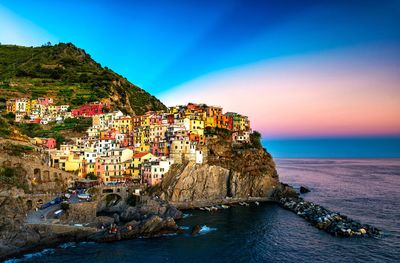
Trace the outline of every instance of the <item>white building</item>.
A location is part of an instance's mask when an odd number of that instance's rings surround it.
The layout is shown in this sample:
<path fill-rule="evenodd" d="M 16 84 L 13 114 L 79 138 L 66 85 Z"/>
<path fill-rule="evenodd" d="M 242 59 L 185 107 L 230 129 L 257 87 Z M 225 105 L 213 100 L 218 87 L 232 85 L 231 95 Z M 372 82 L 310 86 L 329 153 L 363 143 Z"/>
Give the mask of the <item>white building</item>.
<path fill-rule="evenodd" d="M 169 159 L 158 159 L 158 160 L 147 162 L 142 164 L 141 170 L 143 181 L 143 182 L 148 184 L 150 185 L 154 185 L 160 183 L 163 178 L 164 174 L 168 172 L 170 168 L 173 163 L 173 160 Z"/>

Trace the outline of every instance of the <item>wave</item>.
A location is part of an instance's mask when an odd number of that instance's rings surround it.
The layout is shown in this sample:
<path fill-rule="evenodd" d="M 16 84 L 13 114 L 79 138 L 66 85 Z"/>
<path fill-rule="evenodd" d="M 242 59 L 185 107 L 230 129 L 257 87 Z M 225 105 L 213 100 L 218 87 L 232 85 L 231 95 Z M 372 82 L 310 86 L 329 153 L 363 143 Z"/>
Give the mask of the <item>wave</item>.
<path fill-rule="evenodd" d="M 216 228 L 209 227 L 205 225 L 204 224 L 201 228 L 201 231 L 200 229 L 199 234 L 206 234 L 212 231 L 216 231 L 218 229 Z"/>
<path fill-rule="evenodd" d="M 10 259 L 3 262 L 5 263 L 12 263 L 23 262 L 30 259 L 37 257 L 41 257 L 47 255 L 55 253 L 55 249 L 45 249 L 40 252 L 26 254 L 22 257 L 24 258 L 12 259 Z"/>
<path fill-rule="evenodd" d="M 63 249 L 72 248 L 76 247 L 77 243 L 75 242 L 66 242 L 68 243 L 64 243 L 60 245 L 59 244 L 59 248 Z"/>

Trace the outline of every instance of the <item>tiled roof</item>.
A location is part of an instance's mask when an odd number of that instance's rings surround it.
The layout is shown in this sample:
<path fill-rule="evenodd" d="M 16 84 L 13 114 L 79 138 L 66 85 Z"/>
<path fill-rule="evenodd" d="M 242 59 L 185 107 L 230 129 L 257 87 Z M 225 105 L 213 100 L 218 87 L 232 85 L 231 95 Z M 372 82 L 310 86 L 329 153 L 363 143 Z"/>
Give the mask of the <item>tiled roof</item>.
<path fill-rule="evenodd" d="M 150 153 L 148 152 L 141 152 L 136 154 L 132 157 L 136 158 L 140 158 Z"/>

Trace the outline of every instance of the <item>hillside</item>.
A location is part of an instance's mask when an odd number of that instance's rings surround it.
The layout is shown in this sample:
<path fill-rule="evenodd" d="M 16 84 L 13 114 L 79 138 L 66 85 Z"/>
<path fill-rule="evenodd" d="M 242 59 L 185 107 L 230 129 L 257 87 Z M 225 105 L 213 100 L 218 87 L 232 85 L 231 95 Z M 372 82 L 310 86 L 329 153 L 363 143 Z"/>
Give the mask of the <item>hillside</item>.
<path fill-rule="evenodd" d="M 87 102 L 96 101 L 102 98 L 110 98 L 115 107 L 129 114 L 141 114 L 147 111 L 165 109 L 164 105 L 156 98 L 118 74 L 94 61 L 86 52 L 70 43 L 61 43 L 53 46 L 27 47 L 8 45 L 0 45 L 0 101 L 2 108 L 6 99 L 13 97 L 29 96 L 33 99 L 46 95 L 54 98 L 57 104 L 68 104 L 74 107 Z"/>

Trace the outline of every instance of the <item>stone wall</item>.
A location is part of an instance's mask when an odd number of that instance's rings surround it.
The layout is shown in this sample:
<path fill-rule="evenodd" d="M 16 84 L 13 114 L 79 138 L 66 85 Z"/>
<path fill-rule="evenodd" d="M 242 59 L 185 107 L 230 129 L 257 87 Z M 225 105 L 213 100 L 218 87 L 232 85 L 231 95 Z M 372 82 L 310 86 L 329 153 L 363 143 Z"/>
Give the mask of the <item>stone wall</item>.
<path fill-rule="evenodd" d="M 43 163 L 39 156 L 33 154 L 24 156 L 10 156 L 4 153 L 0 153 L 0 165 L 4 167 L 10 167 L 18 169 L 20 175 L 24 177 L 28 186 L 28 191 L 34 193 L 39 193 L 43 194 L 48 193 L 59 193 L 64 192 L 67 188 L 71 186 L 74 180 L 75 176 L 71 173 L 67 172 L 54 168 L 50 167 Z"/>

